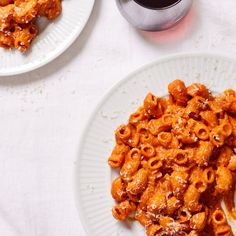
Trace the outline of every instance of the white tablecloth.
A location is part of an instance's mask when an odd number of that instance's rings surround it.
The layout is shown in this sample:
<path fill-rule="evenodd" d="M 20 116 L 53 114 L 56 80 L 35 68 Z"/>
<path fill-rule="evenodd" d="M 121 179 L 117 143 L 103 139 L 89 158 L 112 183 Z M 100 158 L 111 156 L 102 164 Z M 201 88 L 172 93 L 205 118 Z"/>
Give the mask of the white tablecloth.
<path fill-rule="evenodd" d="M 91 113 L 99 101 L 109 88 L 135 69 L 142 65 L 171 53 L 195 51 L 212 52 L 221 52 L 233 55 L 236 51 L 236 12 L 236 0 L 196 0 L 190 13 L 182 23 L 167 32 L 142 34 L 129 26 L 119 13 L 113 0 L 96 0 L 93 13 L 84 31 L 72 46 L 60 57 L 48 65 L 33 72 L 19 76 L 0 78 L 0 212 L 0 236 L 86 236 L 80 223 L 76 207 L 76 200 L 74 196 L 74 166 L 78 156 L 78 146 L 82 131 Z"/>

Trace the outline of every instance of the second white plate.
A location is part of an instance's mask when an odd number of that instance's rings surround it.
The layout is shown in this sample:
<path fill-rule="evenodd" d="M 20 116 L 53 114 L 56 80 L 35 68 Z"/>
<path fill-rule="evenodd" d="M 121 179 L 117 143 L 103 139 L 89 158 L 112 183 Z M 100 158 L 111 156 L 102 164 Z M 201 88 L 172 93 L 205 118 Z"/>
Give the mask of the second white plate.
<path fill-rule="evenodd" d="M 40 24 L 39 24 L 41 31 L 39 35 L 34 41 L 30 50 L 25 55 L 16 50 L 7 50 L 0 48 L 0 76 L 13 75 L 31 71 L 44 65 L 48 63 L 57 57 L 67 49 L 74 41 L 81 32 L 85 25 L 91 13 L 95 0 L 62 0 L 63 8 L 62 15 L 55 20 L 49 22 L 42 18 L 40 20 Z"/>
<path fill-rule="evenodd" d="M 137 109 L 141 104 L 147 92 L 152 92 L 159 96 L 163 96 L 167 94 L 167 87 L 170 82 L 178 78 L 184 80 L 187 85 L 196 82 L 204 83 L 211 91 L 220 92 L 227 88 L 232 88 L 236 89 L 236 61 L 232 59 L 220 56 L 200 54 L 189 54 L 169 57 L 158 61 L 142 68 L 136 71 L 114 87 L 103 100 L 96 110 L 89 123 L 86 129 L 81 143 L 79 160 L 76 166 L 76 197 L 79 202 L 79 211 L 82 222 L 89 236 L 145 236 L 144 227 L 140 227 L 138 223 L 132 223 L 128 224 L 120 223 L 113 219 L 111 213 L 111 209 L 114 204 L 110 194 L 110 188 L 114 173 L 112 172 L 107 163 L 107 159 L 114 145 L 114 131 L 121 123 L 127 123 L 128 116 Z M 235 222 L 231 224 L 236 234 L 236 226 Z"/>

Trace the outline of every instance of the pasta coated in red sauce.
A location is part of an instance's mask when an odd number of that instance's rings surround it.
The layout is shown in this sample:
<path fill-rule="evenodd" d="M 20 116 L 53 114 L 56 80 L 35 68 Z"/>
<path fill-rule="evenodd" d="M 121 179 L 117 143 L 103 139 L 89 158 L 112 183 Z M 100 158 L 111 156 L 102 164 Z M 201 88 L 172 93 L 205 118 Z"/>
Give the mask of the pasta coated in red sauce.
<path fill-rule="evenodd" d="M 28 51 L 33 41 L 38 34 L 37 18 L 41 17 L 45 17 L 49 20 L 52 20 L 56 18 L 60 15 L 62 11 L 62 7 L 61 0 L 0 0 L 0 47 L 7 49 L 15 48 L 24 53 Z"/>
<path fill-rule="evenodd" d="M 214 97 L 205 85 L 197 83 L 187 86 L 180 80 L 176 80 L 168 85 L 169 98 L 159 98 L 151 93 L 147 94 L 142 105 L 134 113 L 130 115 L 128 123 L 119 127 L 115 133 L 116 145 L 108 160 L 109 166 L 120 170 L 120 175 L 112 184 L 111 192 L 116 204 L 112 210 L 112 214 L 117 220 L 124 221 L 131 217 L 145 227 L 147 236 L 178 235 L 199 236 L 203 235 L 229 236 L 234 234 L 227 219 L 236 220 L 236 212 L 234 199 L 236 183 L 236 91 L 230 89 Z M 227 210 L 225 213 L 221 205 L 224 200 Z"/>

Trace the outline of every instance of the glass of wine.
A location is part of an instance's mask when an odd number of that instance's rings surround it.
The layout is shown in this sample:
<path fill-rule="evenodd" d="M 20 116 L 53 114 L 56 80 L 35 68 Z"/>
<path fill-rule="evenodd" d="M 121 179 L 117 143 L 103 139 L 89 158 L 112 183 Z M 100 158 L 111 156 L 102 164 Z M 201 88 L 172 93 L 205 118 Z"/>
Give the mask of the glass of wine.
<path fill-rule="evenodd" d="M 173 26 L 178 22 L 187 14 L 191 7 L 193 0 L 116 0 L 119 9 L 122 14 L 127 20 L 130 23 L 135 27 L 142 30 L 149 31 L 159 31 L 167 29 Z"/>

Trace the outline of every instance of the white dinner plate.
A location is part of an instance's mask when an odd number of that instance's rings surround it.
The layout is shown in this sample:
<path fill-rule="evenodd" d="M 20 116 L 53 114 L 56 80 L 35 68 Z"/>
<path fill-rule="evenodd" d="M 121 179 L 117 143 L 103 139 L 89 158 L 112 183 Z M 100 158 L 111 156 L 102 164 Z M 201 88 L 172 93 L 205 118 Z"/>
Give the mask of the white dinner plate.
<path fill-rule="evenodd" d="M 221 92 L 227 88 L 232 88 L 236 89 L 236 60 L 222 56 L 199 54 L 187 54 L 182 55 L 176 55 L 159 60 L 136 71 L 117 84 L 105 97 L 99 105 L 90 120 L 81 141 L 79 158 L 76 164 L 76 200 L 78 200 L 79 212 L 84 228 L 89 236 L 145 236 L 145 230 L 137 223 L 130 222 L 126 224 L 118 222 L 112 218 L 111 209 L 114 203 L 110 194 L 110 189 L 112 180 L 115 174 L 110 168 L 107 163 L 107 159 L 114 145 L 114 131 L 120 124 L 127 123 L 128 116 L 137 109 L 141 104 L 146 94 L 150 91 L 159 96 L 163 96 L 167 94 L 167 89 L 168 83 L 176 79 L 183 79 L 187 85 L 196 82 L 204 83 L 210 89 L 215 92 Z M 232 227 L 236 233 L 236 224 L 232 222 Z"/>
<path fill-rule="evenodd" d="M 26 72 L 31 71 L 44 65 L 48 63 L 57 57 L 67 49 L 71 45 L 81 32 L 85 25 L 91 13 L 95 0 L 63 0 L 62 3 L 63 6 L 62 15 L 53 21 L 48 21 L 44 18 L 39 18 L 39 24 L 40 32 L 38 37 L 33 41 L 31 49 L 25 54 L 23 54 L 17 50 L 8 50 L 0 48 L 0 76 L 20 74 Z"/>

